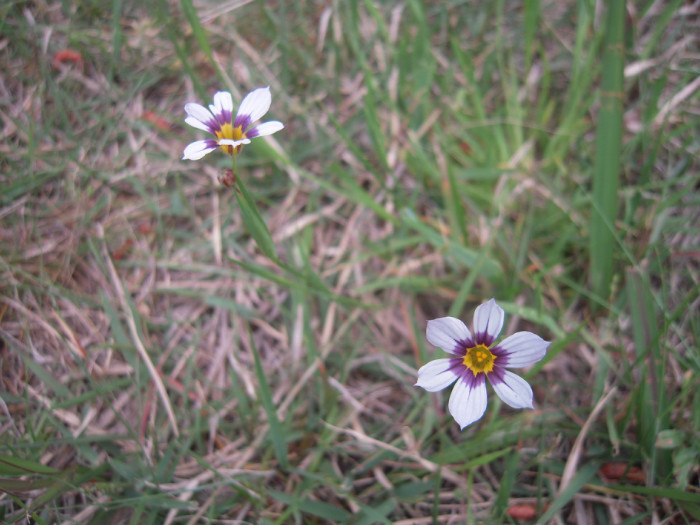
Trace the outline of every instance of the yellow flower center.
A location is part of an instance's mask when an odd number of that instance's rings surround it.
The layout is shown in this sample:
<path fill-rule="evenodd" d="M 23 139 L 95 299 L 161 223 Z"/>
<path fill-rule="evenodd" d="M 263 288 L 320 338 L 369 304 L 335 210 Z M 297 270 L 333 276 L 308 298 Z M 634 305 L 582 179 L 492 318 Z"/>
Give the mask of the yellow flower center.
<path fill-rule="evenodd" d="M 488 373 L 494 370 L 494 365 L 495 357 L 491 352 L 487 346 L 481 344 L 471 348 L 468 348 L 463 360 L 463 364 L 472 371 L 475 375 L 481 372 Z"/>
<path fill-rule="evenodd" d="M 218 139 L 240 140 L 246 137 L 242 130 L 241 126 L 233 128 L 232 124 L 226 124 L 222 125 L 220 130 L 215 133 Z M 222 145 L 221 148 L 224 152 L 230 155 L 235 155 L 239 153 L 243 145 L 239 145 L 235 147 L 228 145 Z"/>

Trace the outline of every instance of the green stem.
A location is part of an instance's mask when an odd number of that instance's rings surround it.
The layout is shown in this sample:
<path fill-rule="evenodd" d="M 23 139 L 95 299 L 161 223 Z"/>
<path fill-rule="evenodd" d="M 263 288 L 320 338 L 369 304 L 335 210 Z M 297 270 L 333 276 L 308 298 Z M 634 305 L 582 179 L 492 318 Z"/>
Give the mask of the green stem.
<path fill-rule="evenodd" d="M 607 21 L 600 104 L 596 137 L 596 151 L 593 182 L 593 205 L 590 234 L 590 252 L 591 284 L 596 295 L 604 299 L 608 298 L 613 275 L 613 256 L 615 252 L 615 222 L 618 205 L 618 189 L 622 128 L 623 100 L 624 38 L 625 0 L 614 0 L 608 3 L 607 12 L 608 16 Z"/>
<path fill-rule="evenodd" d="M 258 209 L 254 199 L 247 189 L 243 181 L 236 173 L 235 156 L 232 155 L 233 170 L 235 182 L 238 191 L 234 192 L 241 210 L 243 220 L 249 232 L 256 242 L 261 251 L 270 259 L 274 261 L 278 260 L 275 246 L 267 226 Z"/>

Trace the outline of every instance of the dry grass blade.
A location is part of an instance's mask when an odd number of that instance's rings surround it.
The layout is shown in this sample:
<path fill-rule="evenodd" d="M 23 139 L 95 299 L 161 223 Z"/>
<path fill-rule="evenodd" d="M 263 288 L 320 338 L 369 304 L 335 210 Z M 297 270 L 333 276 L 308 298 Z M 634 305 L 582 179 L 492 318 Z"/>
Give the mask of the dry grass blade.
<path fill-rule="evenodd" d="M 700 76 L 684 87 L 662 106 L 658 114 L 654 120 L 654 125 L 659 125 L 663 123 L 674 109 L 694 93 L 700 88 Z"/>
<path fill-rule="evenodd" d="M 442 476 L 464 490 L 468 490 L 468 486 L 464 478 L 458 475 L 449 469 L 424 458 L 417 451 L 406 451 L 384 442 L 371 437 L 364 433 L 350 429 L 343 429 L 327 423 L 324 425 L 336 432 L 345 434 L 354 438 L 359 442 L 373 447 L 392 452 L 398 456 L 416 461 L 423 468 L 432 473 L 434 473 L 440 470 Z"/>
<path fill-rule="evenodd" d="M 584 453 L 583 446 L 586 436 L 602 410 L 607 404 L 612 396 L 617 393 L 617 387 L 612 387 L 598 402 L 591 412 L 576 438 L 569 454 L 561 479 L 558 493 L 562 494 L 566 489 L 576 473 L 580 460 Z"/>
<path fill-rule="evenodd" d="M 123 312 L 125 316 L 134 345 L 137 351 L 147 368 L 158 393 L 159 398 L 163 404 L 175 436 L 179 436 L 179 429 L 169 397 L 161 378 L 142 342 L 137 329 L 133 313 L 126 299 L 123 287 L 104 242 L 104 231 L 102 225 L 98 223 L 96 229 L 98 237 L 102 242 L 102 252 L 105 263 L 109 269 L 111 281 Z"/>

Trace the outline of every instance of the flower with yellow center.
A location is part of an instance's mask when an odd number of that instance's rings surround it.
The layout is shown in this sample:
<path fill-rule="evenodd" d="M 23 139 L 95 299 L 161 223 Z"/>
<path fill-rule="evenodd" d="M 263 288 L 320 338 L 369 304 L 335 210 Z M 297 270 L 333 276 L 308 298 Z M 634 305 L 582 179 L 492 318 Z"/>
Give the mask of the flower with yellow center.
<path fill-rule="evenodd" d="M 481 418 L 485 412 L 487 404 L 486 379 L 491 383 L 498 396 L 512 408 L 533 408 L 533 391 L 526 381 L 505 369 L 528 366 L 542 359 L 550 343 L 530 332 L 517 332 L 498 344 L 494 344 L 502 329 L 504 320 L 504 312 L 493 299 L 476 308 L 474 316 L 474 333 L 472 334 L 463 322 L 453 317 L 444 317 L 428 322 L 426 337 L 430 343 L 454 355 L 456 357 L 435 360 L 419 368 L 417 385 L 431 392 L 439 391 L 455 383 L 449 402 L 449 411 L 462 429 Z"/>
<path fill-rule="evenodd" d="M 495 357 L 485 345 L 480 344 L 472 348 L 468 349 L 463 359 L 463 364 L 472 371 L 475 375 L 481 372 L 488 373 L 493 371 Z"/>
<path fill-rule="evenodd" d="M 184 150 L 183 159 L 198 160 L 210 152 L 220 148 L 225 153 L 232 156 L 237 155 L 244 144 L 249 144 L 252 138 L 261 136 L 270 135 L 282 129 L 284 125 L 278 121 L 269 121 L 253 126 L 253 122 L 257 121 L 268 112 L 271 104 L 270 86 L 256 89 L 249 93 L 242 101 L 233 119 L 233 102 L 230 92 L 220 91 L 215 94 L 213 99 L 214 103 L 208 109 L 196 103 L 189 103 L 185 105 L 185 110 L 188 116 L 185 120 L 187 124 L 212 134 L 215 138 L 196 141 L 188 145 Z"/>

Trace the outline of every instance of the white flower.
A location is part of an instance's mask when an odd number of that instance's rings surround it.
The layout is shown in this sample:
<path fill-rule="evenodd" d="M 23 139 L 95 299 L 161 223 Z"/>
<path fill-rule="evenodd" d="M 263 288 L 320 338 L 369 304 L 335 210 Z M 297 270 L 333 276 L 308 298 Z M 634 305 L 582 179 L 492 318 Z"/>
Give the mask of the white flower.
<path fill-rule="evenodd" d="M 198 160 L 210 152 L 220 148 L 226 153 L 233 156 L 239 153 L 243 145 L 249 144 L 251 139 L 260 136 L 270 135 L 282 129 L 284 125 L 278 121 L 268 121 L 252 127 L 252 124 L 266 114 L 271 104 L 271 95 L 269 86 L 253 90 L 242 100 L 234 120 L 233 115 L 233 104 L 231 94 L 225 91 L 218 91 L 213 98 L 214 104 L 207 109 L 196 103 L 187 103 L 184 108 L 188 116 L 185 120 L 187 124 L 210 133 L 217 138 L 196 141 L 188 145 L 184 150 L 183 159 Z"/>
<path fill-rule="evenodd" d="M 481 418 L 485 412 L 487 404 L 486 378 L 490 382 L 499 397 L 507 404 L 514 408 L 533 408 L 533 391 L 525 380 L 504 369 L 524 367 L 541 360 L 545 355 L 550 343 L 535 334 L 523 331 L 513 334 L 498 344 L 494 344 L 501 331 L 504 321 L 504 311 L 492 299 L 476 308 L 474 316 L 474 333 L 472 334 L 463 322 L 453 317 L 444 317 L 428 322 L 426 335 L 429 342 L 457 357 L 434 360 L 419 369 L 417 385 L 431 392 L 439 391 L 456 382 L 449 399 L 449 411 L 462 429 Z"/>

